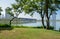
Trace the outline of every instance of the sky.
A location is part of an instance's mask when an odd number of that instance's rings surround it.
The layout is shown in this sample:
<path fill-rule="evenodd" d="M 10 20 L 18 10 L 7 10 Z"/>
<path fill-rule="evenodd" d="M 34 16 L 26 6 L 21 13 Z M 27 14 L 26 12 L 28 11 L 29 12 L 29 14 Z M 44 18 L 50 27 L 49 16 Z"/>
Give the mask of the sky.
<path fill-rule="evenodd" d="M 3 10 L 2 15 L 4 18 L 5 16 L 6 13 L 5 12 L 6 7 L 11 7 L 11 4 L 16 3 L 15 0 L 0 0 L 0 8 L 1 6 Z M 39 14 L 37 13 L 34 14 L 33 17 L 27 14 L 25 15 L 24 11 L 23 13 L 19 15 L 19 17 L 28 18 L 30 18 L 41 19 Z M 57 11 L 56 19 L 60 19 L 60 10 Z"/>

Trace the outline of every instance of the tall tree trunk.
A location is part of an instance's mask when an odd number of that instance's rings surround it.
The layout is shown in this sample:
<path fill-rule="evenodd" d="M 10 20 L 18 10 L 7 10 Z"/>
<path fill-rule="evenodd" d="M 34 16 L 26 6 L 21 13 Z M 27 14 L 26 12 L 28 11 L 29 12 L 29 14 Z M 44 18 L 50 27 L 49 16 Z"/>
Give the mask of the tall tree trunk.
<path fill-rule="evenodd" d="M 49 16 L 46 21 L 47 25 L 46 29 L 49 29 L 50 23 Z"/>
<path fill-rule="evenodd" d="M 42 22 L 43 28 L 45 28 L 44 19 L 44 17 L 42 17 Z"/>
<path fill-rule="evenodd" d="M 40 15 L 41 15 L 42 24 L 43 28 L 45 27 L 44 20 L 44 14 L 42 14 L 42 10 Z"/>
<path fill-rule="evenodd" d="M 41 2 L 41 12 L 40 12 L 42 23 L 43 29 L 45 27 L 44 22 L 44 15 L 42 6 L 43 2 Z"/>
<path fill-rule="evenodd" d="M 46 29 L 49 29 L 50 23 L 49 25 L 49 20 L 48 9 L 49 0 L 45 0 L 45 6 L 46 18 L 47 18 L 46 22 L 47 24 Z"/>

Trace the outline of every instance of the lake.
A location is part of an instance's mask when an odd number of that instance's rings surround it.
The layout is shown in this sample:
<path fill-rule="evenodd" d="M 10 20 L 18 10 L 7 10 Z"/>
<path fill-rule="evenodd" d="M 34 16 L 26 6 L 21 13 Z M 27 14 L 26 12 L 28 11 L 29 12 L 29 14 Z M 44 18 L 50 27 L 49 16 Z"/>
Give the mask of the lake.
<path fill-rule="evenodd" d="M 19 25 L 17 26 L 21 25 L 25 26 L 29 26 L 33 27 L 42 26 L 42 25 L 41 21 L 38 21 L 34 23 L 28 23 L 18 24 L 13 24 L 15 25 Z M 60 21 L 56 21 L 56 22 L 55 26 L 54 26 L 56 30 L 59 30 L 60 26 Z M 50 24 L 52 27 L 54 23 L 51 21 Z M 46 26 L 46 21 L 45 24 Z"/>
<path fill-rule="evenodd" d="M 12 21 L 12 25 L 17 25 L 17 26 L 23 25 L 23 26 L 31 26 L 32 27 L 42 26 L 42 24 L 41 21 L 37 21 L 32 23 L 31 21 L 28 23 L 26 21 L 28 20 L 26 20 L 24 24 L 24 21 L 20 21 L 18 20 L 18 21 Z M 60 27 L 60 21 L 58 20 L 56 22 L 53 20 L 53 21 L 50 21 L 50 25 L 53 26 L 53 24 L 56 30 L 59 30 Z M 0 20 L 0 24 L 2 23 L 2 24 L 9 24 L 9 20 Z M 46 25 L 46 22 L 45 22 L 45 25 Z M 53 21 L 54 21 L 54 22 Z"/>

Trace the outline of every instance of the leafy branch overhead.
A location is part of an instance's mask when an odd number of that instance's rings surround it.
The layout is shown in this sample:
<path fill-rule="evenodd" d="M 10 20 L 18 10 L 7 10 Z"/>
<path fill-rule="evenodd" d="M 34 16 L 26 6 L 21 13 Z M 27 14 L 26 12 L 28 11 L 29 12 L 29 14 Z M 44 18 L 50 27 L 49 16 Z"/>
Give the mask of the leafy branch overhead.
<path fill-rule="evenodd" d="M 6 10 L 6 13 L 12 15 L 10 16 L 14 16 L 13 11 L 12 13 L 12 8 L 8 7 L 4 10 Z"/>

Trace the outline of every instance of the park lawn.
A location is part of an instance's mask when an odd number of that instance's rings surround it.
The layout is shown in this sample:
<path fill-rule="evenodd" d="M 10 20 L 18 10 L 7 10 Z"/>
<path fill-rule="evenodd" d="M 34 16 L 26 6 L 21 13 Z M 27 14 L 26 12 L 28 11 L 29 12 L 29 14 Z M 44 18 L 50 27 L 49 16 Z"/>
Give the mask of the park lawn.
<path fill-rule="evenodd" d="M 4 30 L 0 31 L 0 39 L 60 39 L 60 32 L 51 30 L 40 29 L 34 28 L 15 28 L 11 30 Z"/>

